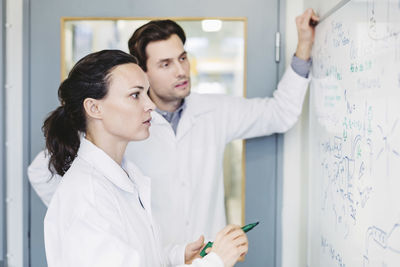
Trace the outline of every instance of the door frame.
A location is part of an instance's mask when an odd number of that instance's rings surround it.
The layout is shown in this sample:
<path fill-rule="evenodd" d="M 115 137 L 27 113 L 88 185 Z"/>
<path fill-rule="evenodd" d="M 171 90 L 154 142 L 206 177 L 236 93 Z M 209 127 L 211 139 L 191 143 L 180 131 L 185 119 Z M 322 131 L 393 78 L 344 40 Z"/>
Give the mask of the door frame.
<path fill-rule="evenodd" d="M 22 126 L 23 130 L 22 137 L 22 150 L 23 185 L 23 238 L 22 242 L 23 252 L 23 266 L 27 267 L 31 266 L 30 232 L 30 218 L 31 214 L 30 207 L 30 203 L 31 193 L 29 181 L 26 171 L 31 161 L 31 141 L 30 143 L 31 130 L 30 114 L 31 108 L 31 97 L 30 78 L 31 74 L 30 63 L 30 55 L 31 57 L 30 48 L 31 37 L 30 14 L 30 6 L 31 0 L 22 0 L 22 12 L 23 16 L 22 21 L 22 38 L 23 42 L 22 49 L 23 58 L 22 61 L 22 95 L 23 99 L 22 101 L 23 105 L 22 116 L 23 121 Z"/>
<path fill-rule="evenodd" d="M 276 170 L 277 168 L 276 195 L 276 201 L 275 224 L 275 231 L 276 235 L 275 242 L 275 267 L 279 267 L 282 266 L 282 255 L 283 233 L 282 225 L 283 221 L 282 215 L 283 203 L 283 174 L 284 164 L 283 160 L 284 144 L 284 134 L 276 134 L 277 138 L 277 163 Z M 283 75 L 286 68 L 285 64 L 286 60 L 285 54 L 286 48 L 285 32 L 286 26 L 286 0 L 278 0 L 278 31 L 280 34 L 280 61 L 278 62 L 277 73 L 277 81 L 279 81 Z"/>
<path fill-rule="evenodd" d="M 0 0 L 0 237 L 2 241 L 0 243 L 0 267 L 6 266 L 7 243 L 6 220 L 6 207 L 5 203 L 6 189 L 6 152 L 5 129 L 6 124 L 5 120 L 6 116 L 5 115 L 5 59 L 5 37 L 6 17 L 5 19 L 6 11 L 6 4 L 5 0 Z"/>

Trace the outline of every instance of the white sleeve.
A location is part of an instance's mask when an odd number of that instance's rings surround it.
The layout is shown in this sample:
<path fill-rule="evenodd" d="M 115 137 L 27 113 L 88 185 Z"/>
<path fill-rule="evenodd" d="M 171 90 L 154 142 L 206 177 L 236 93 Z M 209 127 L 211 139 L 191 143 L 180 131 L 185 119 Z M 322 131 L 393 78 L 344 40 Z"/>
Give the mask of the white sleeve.
<path fill-rule="evenodd" d="M 193 264 L 185 265 L 180 265 L 176 267 L 179 267 L 187 266 L 196 267 L 224 267 L 223 261 L 222 260 L 216 253 L 212 252 L 208 254 L 203 258 L 194 260 L 192 263 Z"/>
<path fill-rule="evenodd" d="M 184 259 L 186 244 L 184 245 L 171 245 L 167 246 L 164 250 L 166 257 L 168 266 L 176 266 L 184 264 L 185 259 Z"/>
<path fill-rule="evenodd" d="M 61 180 L 61 176 L 54 174 L 53 176 L 48 168 L 49 160 L 48 154 L 44 151 L 41 151 L 35 158 L 28 168 L 28 177 L 32 187 L 46 206 L 48 206 Z"/>
<path fill-rule="evenodd" d="M 193 261 L 192 264 L 187 264 L 189 265 L 184 264 L 184 257 L 186 245 L 170 245 L 172 246 L 167 246 L 164 250 L 167 256 L 167 266 L 184 267 L 182 266 L 203 267 L 224 267 L 224 265 L 221 259 L 217 254 L 212 252 L 212 253 L 207 254 L 204 258 L 200 258 Z"/>
<path fill-rule="evenodd" d="M 273 93 L 273 97 L 247 99 L 240 97 L 226 97 L 221 100 L 220 105 L 222 118 L 220 124 L 222 121 L 227 142 L 240 138 L 250 138 L 268 135 L 275 133 L 283 133 L 290 129 L 297 121 L 302 110 L 302 106 L 310 79 L 305 78 L 295 73 L 290 66 L 285 72 L 281 80 L 278 85 L 278 89 Z"/>

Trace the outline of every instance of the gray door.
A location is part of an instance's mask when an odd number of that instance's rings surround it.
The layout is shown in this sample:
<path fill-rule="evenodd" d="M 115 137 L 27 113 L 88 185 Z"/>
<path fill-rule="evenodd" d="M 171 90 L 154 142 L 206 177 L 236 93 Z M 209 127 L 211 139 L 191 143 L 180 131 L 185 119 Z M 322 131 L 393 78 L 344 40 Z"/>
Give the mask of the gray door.
<path fill-rule="evenodd" d="M 221 0 L 217 1 L 211 0 L 196 1 L 192 0 L 172 0 L 168 1 L 158 0 L 141 1 L 137 0 L 88 0 L 84 1 L 74 0 L 67 1 L 57 0 L 25 0 L 25 14 L 29 14 L 25 29 L 25 36 L 29 43 L 28 55 L 29 69 L 30 110 L 29 114 L 30 146 L 30 161 L 44 146 L 44 140 L 41 130 L 41 126 L 47 113 L 58 106 L 56 94 L 60 80 L 60 17 L 95 17 L 99 16 L 114 17 L 235 17 L 248 17 L 247 64 L 247 97 L 270 96 L 277 85 L 278 66 L 275 62 L 275 33 L 278 29 L 279 19 L 279 9 L 277 0 L 251 0 L 243 1 Z M 249 233 L 250 243 L 250 250 L 245 262 L 237 266 L 276 266 L 277 245 L 279 238 L 277 231 L 277 214 L 278 162 L 279 138 L 274 136 L 249 140 L 246 144 L 246 222 L 261 221 L 261 225 Z M 46 266 L 43 241 L 43 220 L 46 209 L 35 193 L 31 192 L 29 217 L 30 229 L 30 241 L 29 261 L 31 267 L 41 267 Z"/>

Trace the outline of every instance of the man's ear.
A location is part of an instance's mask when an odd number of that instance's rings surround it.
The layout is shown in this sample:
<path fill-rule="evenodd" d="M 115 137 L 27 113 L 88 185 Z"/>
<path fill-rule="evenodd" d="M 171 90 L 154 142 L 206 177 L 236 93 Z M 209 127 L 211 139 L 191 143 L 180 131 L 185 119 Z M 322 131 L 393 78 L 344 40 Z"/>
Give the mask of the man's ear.
<path fill-rule="evenodd" d="M 98 119 L 102 119 L 101 105 L 101 101 L 91 98 L 86 98 L 83 103 L 84 108 L 87 115 L 91 118 Z"/>

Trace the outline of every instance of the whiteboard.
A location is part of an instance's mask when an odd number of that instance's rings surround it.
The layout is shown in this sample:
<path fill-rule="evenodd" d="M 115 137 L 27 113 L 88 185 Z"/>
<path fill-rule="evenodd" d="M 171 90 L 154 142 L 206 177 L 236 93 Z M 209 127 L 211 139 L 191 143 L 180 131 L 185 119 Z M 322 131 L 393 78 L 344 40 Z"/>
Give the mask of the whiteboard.
<path fill-rule="evenodd" d="M 316 36 L 313 52 L 313 62 L 310 101 L 309 168 L 308 263 L 309 267 L 333 266 L 362 267 L 400 267 L 400 0 L 373 0 L 351 1 L 346 3 L 323 20 L 316 28 Z"/>

